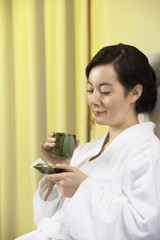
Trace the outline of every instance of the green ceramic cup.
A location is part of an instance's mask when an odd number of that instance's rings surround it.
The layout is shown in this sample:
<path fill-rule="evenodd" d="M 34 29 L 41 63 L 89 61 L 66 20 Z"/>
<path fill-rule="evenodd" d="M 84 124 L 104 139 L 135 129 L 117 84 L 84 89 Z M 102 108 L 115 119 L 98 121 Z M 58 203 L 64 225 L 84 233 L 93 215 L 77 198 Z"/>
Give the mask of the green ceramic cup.
<path fill-rule="evenodd" d="M 52 156 L 55 156 L 63 158 L 71 158 L 73 154 L 75 146 L 76 137 L 77 136 L 72 134 L 66 133 L 55 132 L 54 135 L 54 136 L 56 139 L 56 144 L 55 146 L 52 150 Z"/>

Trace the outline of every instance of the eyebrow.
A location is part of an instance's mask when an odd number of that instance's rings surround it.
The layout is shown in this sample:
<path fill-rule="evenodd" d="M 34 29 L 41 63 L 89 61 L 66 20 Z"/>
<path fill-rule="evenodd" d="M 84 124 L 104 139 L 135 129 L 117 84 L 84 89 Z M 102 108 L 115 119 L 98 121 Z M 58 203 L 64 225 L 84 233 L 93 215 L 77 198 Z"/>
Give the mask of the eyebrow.
<path fill-rule="evenodd" d="M 110 86 L 114 86 L 112 84 L 108 82 L 103 82 L 105 83 L 100 83 L 99 86 L 103 86 L 107 85 Z M 88 84 L 92 85 L 92 84 L 88 79 L 87 83 L 88 81 Z"/>

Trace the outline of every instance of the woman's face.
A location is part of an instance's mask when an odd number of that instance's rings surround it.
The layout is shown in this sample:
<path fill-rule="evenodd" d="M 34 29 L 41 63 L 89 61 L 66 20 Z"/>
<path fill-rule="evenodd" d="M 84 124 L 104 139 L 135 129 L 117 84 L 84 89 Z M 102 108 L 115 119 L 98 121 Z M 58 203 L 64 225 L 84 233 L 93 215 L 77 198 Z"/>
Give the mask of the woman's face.
<path fill-rule="evenodd" d="M 101 125 L 117 126 L 118 127 L 124 124 L 128 124 L 132 121 L 133 115 L 136 116 L 135 109 L 135 102 L 132 98 L 132 91 L 125 95 L 125 90 L 122 84 L 118 80 L 117 75 L 111 63 L 106 65 L 102 65 L 94 67 L 90 72 L 88 82 L 88 103 L 95 117 L 96 122 Z"/>

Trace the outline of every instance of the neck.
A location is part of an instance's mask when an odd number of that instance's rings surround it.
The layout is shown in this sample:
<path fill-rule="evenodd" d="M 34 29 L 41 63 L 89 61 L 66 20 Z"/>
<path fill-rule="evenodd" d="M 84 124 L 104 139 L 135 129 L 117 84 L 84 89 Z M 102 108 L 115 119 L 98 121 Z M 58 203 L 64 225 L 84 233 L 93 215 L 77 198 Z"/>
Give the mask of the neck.
<path fill-rule="evenodd" d="M 112 125 L 114 126 L 110 125 L 109 128 L 109 142 L 113 141 L 113 139 L 123 131 L 126 129 L 139 123 L 138 120 L 137 116 L 136 118 L 131 121 L 126 122 L 120 125 L 116 126 Z"/>

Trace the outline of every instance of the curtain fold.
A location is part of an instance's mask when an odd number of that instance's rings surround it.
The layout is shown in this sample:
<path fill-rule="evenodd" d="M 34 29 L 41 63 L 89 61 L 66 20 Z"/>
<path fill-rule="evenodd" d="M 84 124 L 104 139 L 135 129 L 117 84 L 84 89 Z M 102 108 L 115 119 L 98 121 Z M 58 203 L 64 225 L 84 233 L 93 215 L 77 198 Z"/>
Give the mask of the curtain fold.
<path fill-rule="evenodd" d="M 75 32 L 75 80 L 76 78 L 75 85 L 75 118 L 75 122 L 76 132 L 78 136 L 78 137 L 82 142 L 83 143 L 90 139 L 89 133 L 88 129 L 89 115 L 87 104 L 87 91 L 86 93 L 87 87 L 87 82 L 85 74 L 85 69 L 89 61 L 90 57 L 89 45 L 90 41 L 90 21 L 89 17 L 90 11 L 90 1 L 82 0 L 78 0 L 73 2 L 75 3 L 74 7 L 74 20 L 75 28 L 74 26 Z"/>
<path fill-rule="evenodd" d="M 10 220 L 15 214 L 16 197 L 15 190 L 16 181 L 15 176 L 16 166 L 12 163 L 16 160 L 15 143 L 14 136 L 16 135 L 15 124 L 15 117 L 14 106 L 15 108 L 14 99 L 14 81 L 9 81 L 14 74 L 13 61 L 13 52 L 12 31 L 12 20 L 11 16 L 12 9 L 8 1 L 0 1 L 0 87 L 0 149 L 0 211 L 1 215 L 0 220 L 0 239 L 10 238 L 7 235 L 7 231 L 6 227 L 11 228 L 14 234 L 15 228 L 15 223 L 14 219 Z"/>

